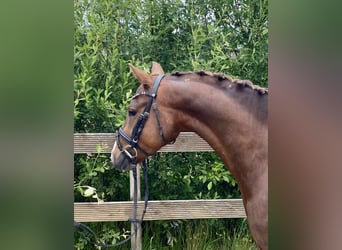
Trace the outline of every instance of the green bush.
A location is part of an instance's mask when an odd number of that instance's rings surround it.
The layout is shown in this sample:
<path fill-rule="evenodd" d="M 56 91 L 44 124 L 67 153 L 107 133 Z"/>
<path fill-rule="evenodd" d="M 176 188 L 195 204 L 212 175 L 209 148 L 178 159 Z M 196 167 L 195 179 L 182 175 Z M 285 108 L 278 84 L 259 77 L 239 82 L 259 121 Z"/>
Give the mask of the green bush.
<path fill-rule="evenodd" d="M 138 84 L 129 71 L 128 62 L 149 71 L 152 61 L 158 61 L 163 67 L 165 72 L 198 70 L 203 69 L 215 72 L 221 72 L 236 78 L 247 79 L 262 86 L 267 86 L 268 12 L 268 0 L 243 0 L 239 1 L 199 0 L 184 1 L 180 0 L 153 0 L 141 1 L 133 0 L 119 1 L 115 0 L 91 1 L 74 0 L 75 35 L 74 42 L 74 131 L 80 133 L 113 132 L 121 126 L 126 116 L 126 108 Z M 149 172 L 151 199 L 157 200 L 174 199 L 193 199 L 238 198 L 240 194 L 234 179 L 218 157 L 212 153 L 190 153 L 172 154 L 160 153 L 151 159 Z M 75 155 L 74 174 L 75 201 L 113 201 L 129 199 L 128 174 L 109 169 L 111 165 L 108 154 L 102 154 L 100 147 L 97 154 L 83 155 Z M 164 247 L 182 243 L 179 232 L 192 232 L 197 225 L 190 221 L 145 222 L 144 234 L 147 238 L 144 242 L 154 241 L 157 237 Z M 87 223 L 104 241 L 108 244 L 124 238 L 131 226 L 125 222 L 118 223 Z M 234 229 L 245 220 L 213 220 L 209 222 L 213 230 L 225 230 L 228 238 L 233 236 Z M 82 235 L 75 231 L 75 249 L 94 249 Z"/>

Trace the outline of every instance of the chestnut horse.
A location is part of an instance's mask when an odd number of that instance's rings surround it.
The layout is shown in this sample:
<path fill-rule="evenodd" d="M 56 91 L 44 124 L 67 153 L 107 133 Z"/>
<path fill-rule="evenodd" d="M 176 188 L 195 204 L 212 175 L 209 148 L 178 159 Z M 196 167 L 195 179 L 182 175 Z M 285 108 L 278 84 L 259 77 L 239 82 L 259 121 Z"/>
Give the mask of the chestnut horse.
<path fill-rule="evenodd" d="M 227 76 L 204 71 L 183 73 L 179 72 L 164 75 L 162 67 L 157 63 L 153 62 L 151 75 L 131 65 L 131 70 L 140 83 L 136 93 L 128 107 L 128 113 L 126 121 L 122 128 L 117 132 L 117 137 L 111 155 L 112 162 L 119 170 L 126 170 L 130 168 L 131 161 L 140 162 L 149 155 L 156 153 L 162 146 L 175 140 L 180 132 L 194 132 L 206 140 L 219 156 L 237 181 L 242 197 L 250 230 L 253 238 L 260 249 L 268 249 L 268 90 L 257 86 L 246 80 L 233 80 Z"/>

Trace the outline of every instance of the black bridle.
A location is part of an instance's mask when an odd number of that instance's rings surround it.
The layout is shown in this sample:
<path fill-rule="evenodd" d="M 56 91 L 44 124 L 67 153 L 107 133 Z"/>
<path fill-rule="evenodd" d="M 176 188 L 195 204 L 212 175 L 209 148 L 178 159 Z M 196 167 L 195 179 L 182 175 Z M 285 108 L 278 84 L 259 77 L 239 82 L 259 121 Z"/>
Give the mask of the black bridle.
<path fill-rule="evenodd" d="M 139 116 L 138 120 L 133 130 L 131 137 L 124 132 L 121 127 L 116 133 L 116 139 L 115 139 L 119 149 L 125 156 L 129 161 L 132 167 L 134 183 L 133 206 L 133 217 L 128 220 L 134 224 L 134 232 L 129 237 L 122 241 L 115 244 L 108 245 L 101 241 L 93 231 L 88 227 L 81 223 L 74 221 L 74 226 L 85 231 L 94 237 L 96 242 L 91 242 L 96 246 L 102 247 L 100 249 L 105 249 L 115 247 L 127 242 L 129 240 L 134 236 L 137 237 L 138 226 L 136 225 L 142 223 L 148 204 L 148 199 L 149 193 L 148 189 L 147 160 L 143 161 L 143 167 L 145 183 L 145 190 L 144 209 L 141 216 L 141 220 L 137 219 L 137 150 L 141 151 L 146 157 L 150 155 L 138 145 L 139 139 L 149 115 L 152 107 L 153 108 L 157 123 L 160 135 L 165 145 L 169 143 L 173 143 L 176 141 L 169 142 L 165 139 L 162 127 L 160 122 L 158 109 L 155 101 L 157 96 L 157 92 L 161 81 L 165 75 L 159 75 L 155 81 L 151 92 L 145 92 L 138 93 L 131 98 L 134 99 L 141 95 L 145 95 L 150 97 L 150 98 L 143 112 Z M 128 144 L 124 147 L 120 142 L 120 137 L 124 139 Z"/>
<path fill-rule="evenodd" d="M 139 146 L 138 143 L 139 139 L 144 127 L 146 122 L 148 119 L 150 114 L 151 108 L 153 108 L 157 123 L 158 129 L 159 129 L 159 133 L 165 145 L 169 143 L 165 138 L 162 127 L 160 122 L 158 109 L 155 101 L 157 96 L 157 92 L 161 81 L 165 75 L 159 75 L 155 81 L 151 92 L 143 91 L 145 92 L 138 93 L 131 98 L 134 99 L 142 95 L 149 96 L 150 98 L 143 112 L 139 116 L 138 120 L 132 132 L 132 136 L 131 137 L 124 132 L 121 127 L 116 133 L 116 140 L 119 150 L 126 156 L 130 163 L 135 163 L 137 155 L 137 150 L 141 151 L 145 156 L 149 156 L 150 154 Z M 127 144 L 124 148 L 120 141 L 121 137 Z"/>

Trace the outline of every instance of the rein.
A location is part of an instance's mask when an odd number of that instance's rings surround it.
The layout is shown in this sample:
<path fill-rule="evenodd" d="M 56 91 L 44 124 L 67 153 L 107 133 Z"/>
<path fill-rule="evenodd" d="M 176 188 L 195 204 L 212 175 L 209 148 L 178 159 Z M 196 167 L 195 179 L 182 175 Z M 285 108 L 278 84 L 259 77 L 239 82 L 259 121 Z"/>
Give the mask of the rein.
<path fill-rule="evenodd" d="M 134 223 L 134 233 L 133 233 L 127 238 L 121 241 L 114 244 L 106 244 L 98 237 L 94 231 L 93 231 L 87 226 L 79 222 L 74 221 L 74 226 L 86 232 L 92 236 L 94 237 L 95 241 L 90 241 L 93 245 L 97 247 L 101 247 L 101 250 L 104 250 L 108 248 L 111 248 L 119 246 L 127 242 L 133 238 L 134 235 L 136 241 L 138 227 L 137 223 L 141 224 L 144 218 L 147 209 L 148 203 L 149 192 L 148 183 L 148 176 L 147 172 L 148 168 L 148 160 L 144 160 L 142 164 L 143 173 L 144 173 L 145 186 L 145 190 L 144 207 L 140 220 L 136 218 L 137 216 L 138 201 L 137 198 L 137 168 L 136 170 L 137 165 L 132 165 L 133 176 L 134 182 L 133 207 L 133 218 L 129 218 L 128 221 Z"/>
<path fill-rule="evenodd" d="M 118 147 L 122 153 L 126 156 L 132 167 L 134 183 L 133 204 L 133 218 L 127 219 L 134 224 L 134 233 L 124 240 L 114 244 L 106 244 L 88 227 L 81 223 L 74 221 L 74 226 L 86 232 L 94 237 L 96 242 L 91 242 L 92 244 L 105 250 L 105 249 L 115 247 L 123 244 L 130 240 L 134 236 L 136 241 L 138 225 L 142 223 L 147 209 L 149 192 L 148 187 L 148 176 L 147 172 L 148 164 L 147 159 L 143 161 L 142 168 L 143 168 L 145 183 L 145 190 L 144 209 L 141 218 L 137 220 L 137 209 L 138 205 L 137 194 L 137 150 L 141 151 L 146 156 L 150 155 L 138 145 L 139 139 L 152 108 L 153 108 L 157 123 L 160 135 L 165 145 L 168 143 L 164 136 L 163 130 L 160 122 L 158 109 L 155 101 L 160 83 L 164 75 L 159 75 L 155 81 L 151 92 L 143 92 L 136 94 L 131 98 L 134 99 L 141 95 L 145 95 L 151 97 L 144 110 L 140 115 L 132 133 L 132 138 L 124 132 L 122 128 L 117 131 L 115 136 Z M 124 148 L 120 141 L 120 137 L 128 143 Z M 175 143 L 173 141 L 169 143 Z"/>

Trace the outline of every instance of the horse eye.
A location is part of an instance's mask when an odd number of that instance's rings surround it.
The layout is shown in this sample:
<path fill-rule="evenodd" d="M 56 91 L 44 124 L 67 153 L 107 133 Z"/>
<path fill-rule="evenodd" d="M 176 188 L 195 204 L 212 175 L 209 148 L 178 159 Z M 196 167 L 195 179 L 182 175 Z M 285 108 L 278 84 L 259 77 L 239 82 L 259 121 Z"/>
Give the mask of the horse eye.
<path fill-rule="evenodd" d="M 128 112 L 129 116 L 135 116 L 136 115 L 136 111 L 132 110 L 129 110 Z"/>

